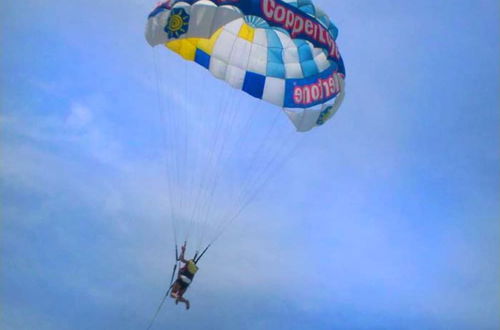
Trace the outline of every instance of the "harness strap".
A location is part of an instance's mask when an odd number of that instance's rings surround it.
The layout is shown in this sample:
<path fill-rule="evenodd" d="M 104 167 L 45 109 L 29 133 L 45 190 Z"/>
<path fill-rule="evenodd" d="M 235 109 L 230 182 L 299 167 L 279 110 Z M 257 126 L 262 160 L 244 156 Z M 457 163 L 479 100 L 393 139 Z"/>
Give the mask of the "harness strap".
<path fill-rule="evenodd" d="M 203 251 L 200 255 L 200 256 L 194 259 L 194 263 L 196 264 L 203 256 L 207 251 L 211 245 L 210 243 Z"/>

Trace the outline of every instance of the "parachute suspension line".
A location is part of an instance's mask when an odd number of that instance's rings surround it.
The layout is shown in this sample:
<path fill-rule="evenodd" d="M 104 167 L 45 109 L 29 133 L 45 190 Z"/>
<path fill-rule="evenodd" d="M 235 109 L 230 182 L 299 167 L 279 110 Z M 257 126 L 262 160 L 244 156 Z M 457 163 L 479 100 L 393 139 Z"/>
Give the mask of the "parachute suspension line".
<path fill-rule="evenodd" d="M 183 157 L 183 149 L 181 141 L 182 139 L 182 114 L 187 111 L 182 103 L 177 106 L 182 107 L 177 110 L 171 109 L 169 118 L 171 123 L 170 135 L 172 143 L 172 148 L 171 152 L 173 155 L 173 169 L 172 169 L 175 185 L 174 196 L 176 196 L 176 211 L 175 209 L 176 226 L 180 226 L 182 223 L 182 213 L 182 196 L 183 192 L 182 177 L 181 161 Z M 183 229 L 181 225 L 181 230 Z"/>
<path fill-rule="evenodd" d="M 215 118 L 215 128 L 212 132 L 211 137 L 209 140 L 208 154 L 208 159 L 205 163 L 204 171 L 198 186 L 198 192 L 192 214 L 190 223 L 194 223 L 195 219 L 199 220 L 203 213 L 204 208 L 210 188 L 210 185 L 213 181 L 218 164 L 220 164 L 221 153 L 224 147 L 227 125 L 225 125 L 227 116 L 232 114 L 229 110 L 231 103 L 230 105 L 229 91 L 227 91 L 221 101 L 220 105 L 216 111 L 217 115 L 212 117 L 212 122 Z M 193 226 L 198 237 L 204 228 L 203 228 L 198 220 L 196 226 Z"/>
<path fill-rule="evenodd" d="M 171 105 L 168 114 L 168 120 L 165 115 L 165 111 L 161 111 L 163 132 L 165 137 L 165 153 L 167 161 L 166 169 L 169 189 L 171 220 L 173 228 L 175 243 L 179 241 L 179 234 L 185 235 L 185 230 L 182 225 L 183 223 L 182 219 L 183 203 L 183 195 L 184 191 L 182 183 L 182 162 L 187 152 L 187 147 L 181 141 L 181 133 L 187 131 L 181 127 L 184 123 L 182 115 L 189 109 L 185 109 L 185 104 L 179 102 L 174 106 L 181 107 L 178 111 Z M 160 93 L 166 98 L 161 100 L 163 104 L 171 103 L 176 100 L 175 95 L 167 93 Z M 158 73 L 157 72 L 159 89 L 163 86 L 162 78 L 163 74 L 162 70 L 163 66 L 163 62 Z M 165 100 L 168 96 L 172 96 L 169 100 Z"/>
<path fill-rule="evenodd" d="M 170 156 L 171 161 L 170 170 L 173 188 L 173 192 L 174 200 L 173 198 L 174 212 L 174 223 L 176 228 L 176 232 L 180 232 L 181 236 L 185 231 L 182 226 L 182 194 L 181 169 L 182 149 L 180 132 L 182 132 L 181 127 L 181 114 L 187 110 L 183 108 L 184 104 L 176 104 L 175 107 L 180 107 L 180 109 L 175 109 L 174 106 L 170 106 L 169 116 L 167 121 L 169 125 L 168 127 L 168 137 L 171 145 L 168 153 Z M 171 99 L 175 100 L 174 96 L 169 93 L 164 93 L 165 98 L 171 95 Z M 171 103 L 170 98 L 169 101 Z"/>
<path fill-rule="evenodd" d="M 287 153 L 287 147 L 286 149 L 287 142 L 291 140 L 290 137 L 296 135 L 296 132 L 291 132 L 290 134 L 285 136 L 281 144 L 278 144 L 277 152 L 273 154 L 273 158 L 268 161 L 259 174 L 255 176 L 255 182 L 248 186 L 253 189 L 247 190 L 246 198 L 246 202 L 243 203 L 243 205 L 248 204 L 257 196 L 257 192 L 261 189 L 265 187 L 268 181 L 272 178 L 291 155 L 295 150 L 299 144 L 299 140 Z"/>
<path fill-rule="evenodd" d="M 181 229 L 182 234 L 182 193 L 183 189 L 181 180 L 182 174 L 181 164 L 182 154 L 182 145 L 181 141 L 182 125 L 182 115 L 185 109 L 176 110 L 172 107 L 170 107 L 169 116 L 171 124 L 170 135 L 172 143 L 172 147 L 171 151 L 173 161 L 172 170 L 175 184 L 174 187 L 174 196 L 176 196 L 176 204 L 175 215 L 177 230 Z M 166 93 L 164 97 L 168 97 Z M 184 240 L 184 237 L 180 238 Z"/>
<path fill-rule="evenodd" d="M 225 222 L 227 222 L 227 218 L 232 214 L 231 209 L 235 208 L 234 213 L 239 208 L 244 208 L 243 203 L 245 199 L 243 197 L 247 195 L 242 192 L 242 188 L 240 187 L 239 191 L 231 196 L 236 195 L 234 196 L 241 195 L 235 200 L 239 202 L 234 203 L 234 207 L 230 207 L 225 210 L 218 211 L 219 215 L 214 218 L 219 219 L 225 219 L 226 221 L 218 221 L 214 231 L 209 237 L 214 238 L 216 233 L 222 228 Z M 265 133 L 262 139 L 257 139 L 257 141 L 261 140 L 257 148 L 253 152 L 247 167 L 252 169 L 257 166 L 255 166 L 255 160 L 259 158 L 261 154 L 265 153 L 266 148 L 262 147 L 269 141 L 274 141 L 268 137 L 274 132 L 279 113 L 277 113 L 272 122 L 272 124 Z M 257 177 L 252 181 L 257 181 L 260 176 L 257 170 L 254 176 L 249 170 L 245 171 L 246 182 L 251 182 L 253 177 Z M 254 115 L 257 112 L 253 109 L 247 119 L 244 125 L 247 129 L 251 122 L 250 122 Z M 235 142 L 235 146 L 239 146 L 245 135 L 241 135 L 239 141 Z M 249 187 L 247 190 L 254 186 L 249 183 L 245 183 Z M 231 155 L 237 149 L 231 150 Z M 225 213 L 224 217 L 221 215 Z M 261 170 L 265 172 L 265 169 Z M 205 242 L 203 239 L 201 241 Z"/>
<path fill-rule="evenodd" d="M 268 161 L 266 165 L 256 178 L 256 182 L 250 186 L 253 187 L 253 190 L 249 190 L 246 198 L 241 208 L 236 214 L 240 214 L 245 207 L 249 204 L 256 198 L 259 191 L 264 188 L 267 184 L 278 172 L 278 171 L 296 149 L 300 143 L 298 142 L 287 151 L 285 147 L 286 147 L 288 141 L 289 141 L 288 136 L 283 140 L 279 149 L 284 151 L 279 151 L 275 153 L 272 159 Z M 293 132 L 289 135 L 294 135 L 297 133 Z"/>
<path fill-rule="evenodd" d="M 275 129 L 279 116 L 280 112 L 277 112 L 272 121 L 270 127 L 266 130 L 257 146 L 253 151 L 250 157 L 245 170 L 242 172 L 245 173 L 245 179 L 238 190 L 236 194 L 235 202 L 232 207 L 230 206 L 224 210 L 222 210 L 223 214 L 217 215 L 223 220 L 218 225 L 222 225 L 223 221 L 228 217 L 228 215 L 233 213 L 232 210 L 236 211 L 242 204 L 242 202 L 244 199 L 246 191 L 252 187 L 251 183 L 255 181 L 259 174 L 258 169 L 257 161 L 260 157 L 261 154 L 265 154 L 265 145 L 271 141 L 270 137 Z"/>
<path fill-rule="evenodd" d="M 252 178 L 258 174 L 258 168 L 257 161 L 262 153 L 266 150 L 266 143 L 270 143 L 272 139 L 270 138 L 276 126 L 279 117 L 279 113 L 278 111 L 274 117 L 271 125 L 263 137 L 262 141 L 259 144 L 252 155 L 248 164 L 248 169 L 244 172 L 251 174 L 255 169 L 256 175 L 247 175 L 246 180 L 243 184 L 238 197 L 245 194 L 244 193 L 248 188 L 249 184 L 252 182 Z"/>
<path fill-rule="evenodd" d="M 195 109 L 190 108 L 186 113 L 186 127 L 184 132 L 186 137 L 187 145 L 187 150 L 191 151 L 186 153 L 187 161 L 186 167 L 184 168 L 185 172 L 189 174 L 188 179 L 184 182 L 186 186 L 186 193 L 185 198 L 186 202 L 186 206 L 184 210 L 184 221 L 186 225 L 186 232 L 185 239 L 189 241 L 193 225 L 193 221 L 188 221 L 190 211 L 194 209 L 195 189 L 197 182 L 197 178 L 201 176 L 201 170 L 195 165 L 201 162 L 200 154 L 195 147 L 195 142 L 202 140 L 200 132 L 197 137 L 198 129 L 193 129 L 193 122 L 190 117 L 194 114 Z M 188 79 L 188 62 L 184 61 L 185 72 L 184 76 L 185 90 L 192 90 L 193 94 L 191 94 L 191 98 L 200 98 L 197 94 L 201 89 L 197 86 L 200 79 L 195 78 L 193 79 Z M 196 116 L 195 118 L 200 118 L 200 116 Z"/>
<path fill-rule="evenodd" d="M 276 115 L 273 119 L 272 124 L 270 128 L 265 135 L 255 151 L 249 163 L 249 165 L 253 167 L 256 163 L 258 157 L 257 157 L 260 151 L 263 151 L 263 147 L 266 142 L 272 140 L 269 137 L 274 129 L 278 120 L 279 113 L 278 111 Z M 249 175 L 245 178 L 247 178 L 247 183 L 250 179 L 252 175 Z M 250 52 L 250 54 L 252 50 L 254 45 L 252 42 Z M 247 61 L 247 67 L 250 61 L 250 56 Z M 246 173 L 250 174 L 251 173 L 251 169 L 249 169 L 249 171 L 244 173 Z M 240 193 L 244 190 L 240 189 L 239 191 Z M 239 196 L 237 200 L 238 202 L 239 200 Z"/>
<path fill-rule="evenodd" d="M 199 241 L 200 243 L 200 248 L 205 244 L 205 238 L 211 239 L 213 237 L 214 231 L 220 223 L 220 219 L 224 219 L 221 216 L 221 212 L 223 215 L 225 209 L 233 207 L 238 207 L 237 206 L 232 206 L 220 207 L 216 210 L 214 212 L 207 212 L 205 222 L 207 222 L 210 218 L 214 224 L 214 229 L 204 231 Z M 229 153 L 227 158 L 228 160 L 232 159 L 233 153 L 237 150 L 245 150 L 244 148 L 240 148 L 242 143 L 246 140 L 244 140 L 245 135 L 249 132 L 248 130 L 243 130 L 246 134 L 240 134 L 240 139 L 236 139 L 236 140 L 230 148 Z M 251 111 L 249 111 L 250 115 L 243 118 L 244 120 L 241 126 L 247 128 L 252 124 L 252 120 L 257 112 L 255 109 L 251 109 Z M 241 193 L 241 188 L 237 191 L 231 192 L 226 192 L 226 195 L 231 196 L 237 196 L 240 191 Z M 210 211 L 212 210 L 213 206 L 213 197 L 215 194 L 215 190 L 214 188 L 210 205 Z M 234 111 L 235 115 L 238 114 L 244 113 L 241 108 L 237 110 L 239 111 Z M 247 164 L 251 165 L 255 157 L 252 157 L 250 162 Z M 234 130 L 238 130 L 238 127 L 234 126 Z M 238 201 L 235 198 L 234 202 Z M 247 171 L 242 173 L 247 173 Z M 221 172 L 219 172 L 220 177 Z M 241 187 L 240 184 L 237 185 Z"/>
<path fill-rule="evenodd" d="M 201 180 L 203 173 L 200 164 L 202 164 L 202 154 L 199 148 L 199 141 L 203 141 L 204 139 L 203 135 L 204 131 L 199 129 L 194 125 L 198 122 L 204 122 L 203 117 L 201 117 L 207 113 L 200 113 L 199 109 L 192 107 L 186 115 L 191 115 L 187 122 L 185 133 L 190 141 L 188 148 L 189 152 L 188 155 L 191 156 L 191 163 L 184 170 L 189 174 L 189 178 L 186 182 L 187 193 L 186 198 L 187 205 L 185 209 L 185 223 L 187 224 L 186 237 L 187 241 L 191 237 L 192 233 L 196 229 L 193 214 L 196 207 L 195 198 L 196 194 L 200 192 L 195 188 Z M 201 99 L 201 95 L 199 94 L 203 89 L 201 86 L 202 78 L 194 76 L 194 72 L 188 75 L 188 66 L 190 63 L 185 61 L 185 77 L 184 81 L 186 85 L 186 90 L 193 90 L 190 99 Z M 195 79 L 188 79 L 188 77 L 193 78 Z"/>
<path fill-rule="evenodd" d="M 158 307 L 154 315 L 147 328 L 147 330 L 151 329 L 158 315 L 162 308 L 162 307 L 170 293 L 173 287 L 174 280 L 176 271 L 179 266 L 178 263 L 179 263 L 178 250 L 177 243 L 175 246 L 176 261 L 174 264 L 169 286 Z"/>
<path fill-rule="evenodd" d="M 206 252 L 222 235 L 229 226 L 231 224 L 238 219 L 245 209 L 254 201 L 258 194 L 278 172 L 278 171 L 294 152 L 300 144 L 301 140 L 298 140 L 288 151 L 281 154 L 275 154 L 273 158 L 267 163 L 265 172 L 267 172 L 265 176 L 263 176 L 253 191 L 239 207 L 232 214 L 228 214 L 224 221 L 220 223 L 213 237 L 196 261 L 200 259 Z M 285 146 L 287 139 L 285 139 L 281 145 Z M 292 132 L 292 135 L 297 133 Z"/>
<path fill-rule="evenodd" d="M 185 195 L 185 189 L 184 185 L 185 181 L 185 159 L 187 151 L 187 147 L 185 145 L 186 127 L 186 120 L 185 122 L 186 113 L 190 111 L 190 106 L 189 102 L 183 103 L 180 104 L 180 108 L 176 111 L 172 111 L 172 117 L 176 117 L 174 122 L 176 126 L 173 132 L 175 144 L 175 150 L 176 162 L 175 166 L 177 183 L 176 186 L 176 194 L 178 198 L 178 204 L 177 217 L 182 224 L 182 222 L 185 200 L 184 193 Z M 186 233 L 183 231 L 182 241 L 186 239 Z M 179 72 L 183 75 L 183 69 L 185 66 L 179 68 Z M 183 90 L 185 86 L 181 85 L 176 87 Z"/>
<path fill-rule="evenodd" d="M 196 265 L 201 258 L 202 258 L 209 248 L 210 248 L 211 244 L 208 244 L 207 246 L 197 258 L 197 255 L 195 255 L 194 261 Z"/>
<path fill-rule="evenodd" d="M 156 53 L 156 50 L 153 46 L 152 51 L 153 53 L 154 71 L 156 85 L 157 99 L 158 110 L 160 119 L 161 132 L 161 136 L 164 153 L 162 151 L 162 157 L 164 161 L 165 171 L 165 176 L 167 183 L 167 194 L 168 206 L 170 213 L 171 222 L 175 243 L 177 246 L 177 229 L 176 222 L 174 214 L 173 205 L 173 194 L 172 190 L 171 181 L 169 178 L 170 174 L 169 167 L 167 143 L 167 135 L 165 131 L 165 126 L 166 122 L 164 112 L 164 105 L 163 100 L 161 96 L 161 92 L 160 75 L 158 68 L 158 61 Z"/>
<path fill-rule="evenodd" d="M 197 242 L 198 242 L 198 251 L 202 246 L 202 236 L 207 232 L 208 216 L 211 209 L 211 202 L 216 189 L 218 185 L 219 178 L 224 168 L 225 162 L 223 161 L 225 152 L 229 143 L 230 137 L 232 136 L 231 132 L 234 128 L 234 121 L 239 111 L 235 111 L 235 99 L 230 95 L 228 90 L 228 97 L 226 105 L 226 111 L 220 119 L 221 124 L 218 145 L 216 145 L 215 153 L 215 157 L 212 162 L 210 174 L 207 188 L 204 192 L 204 199 L 201 205 L 200 215 L 201 225 L 197 227 L 199 230 Z"/>
<path fill-rule="evenodd" d="M 225 231 L 234 221 L 238 219 L 245 209 L 255 200 L 259 193 L 276 174 L 278 169 L 285 163 L 288 158 L 287 156 L 281 160 L 280 164 L 276 166 L 273 170 L 269 172 L 267 176 L 254 191 L 253 193 L 246 201 L 237 211 L 233 216 L 229 218 L 224 222 L 222 226 L 219 226 L 219 232 L 215 236 L 213 240 L 209 244 L 211 245 L 220 238 L 220 237 Z M 296 148 L 292 148 L 289 153 L 290 156 Z"/>
<path fill-rule="evenodd" d="M 209 246 L 219 239 L 219 238 L 224 232 L 230 224 L 232 224 L 255 199 L 258 195 L 258 194 L 267 184 L 273 177 L 275 177 L 278 171 L 296 150 L 300 144 L 303 138 L 302 138 L 296 142 L 283 156 L 279 158 L 275 156 L 274 159 L 269 162 L 267 168 L 270 169 L 267 173 L 266 177 L 262 180 L 253 192 L 233 215 L 225 220 L 214 237 L 212 241 L 210 241 Z M 275 166 L 271 169 L 273 162 Z M 296 132 L 292 132 L 292 134 L 296 134 Z M 275 161 L 279 160 L 279 162 Z"/>
<path fill-rule="evenodd" d="M 147 330 L 151 329 L 151 328 L 156 320 L 156 319 L 164 304 L 167 298 L 170 294 L 173 284 L 171 284 L 167 290 L 160 303 L 156 311 L 147 328 Z M 176 264 L 174 268 L 174 274 L 176 269 L 177 264 Z"/>
<path fill-rule="evenodd" d="M 245 201 L 251 196 L 252 192 L 258 188 L 259 182 L 263 179 L 270 168 L 277 162 L 279 162 L 281 153 L 285 148 L 287 140 L 285 139 L 280 145 L 278 142 L 279 147 L 275 150 L 271 150 L 267 153 L 271 155 L 271 159 L 262 159 L 263 163 L 260 168 L 256 168 L 253 174 L 248 178 L 250 179 L 247 183 L 239 197 L 241 198 L 240 202 L 236 205 L 244 205 Z M 270 146 L 267 147 L 270 148 Z"/>
<path fill-rule="evenodd" d="M 169 169 L 170 177 L 172 181 L 173 193 L 174 223 L 176 227 L 176 231 L 181 233 L 181 236 L 184 231 L 182 225 L 182 199 L 182 194 L 183 190 L 181 178 L 181 160 L 183 155 L 183 151 L 181 142 L 182 122 L 182 115 L 186 110 L 184 104 L 180 103 L 170 107 L 168 119 L 168 137 L 170 144 L 169 150 L 167 151 L 170 156 L 171 164 Z M 170 96 L 168 101 L 171 105 L 173 99 L 175 102 L 175 95 L 170 93 L 164 93 L 165 98 Z M 178 107 L 181 109 L 176 109 L 173 107 Z"/>
<path fill-rule="evenodd" d="M 243 142 L 247 136 L 249 132 L 249 128 L 252 123 L 256 113 L 256 111 L 249 111 L 250 115 L 244 120 L 243 124 L 238 127 L 234 126 L 234 130 L 242 132 L 239 137 L 229 149 L 226 159 L 232 159 L 233 155 L 236 150 L 240 150 Z M 214 204 L 214 200 L 216 189 L 218 188 L 219 178 L 221 177 L 223 166 L 220 166 L 218 172 L 216 181 L 212 188 L 209 201 L 204 223 L 203 228 L 207 227 L 209 220 L 213 219 L 217 219 L 217 213 L 221 212 L 212 211 Z M 204 230 L 199 240 L 198 251 L 204 244 L 205 237 L 209 234 L 209 230 Z M 238 113 L 244 113 L 240 108 Z M 229 195 L 232 196 L 232 192 L 229 192 Z M 236 111 L 234 111 L 236 117 Z"/>
<path fill-rule="evenodd" d="M 222 119 L 223 125 L 221 129 L 221 140 L 220 145 L 216 152 L 215 160 L 213 164 L 213 172 L 209 184 L 209 189 L 205 196 L 200 214 L 201 224 L 199 227 L 199 233 L 197 241 L 198 243 L 197 249 L 200 250 L 203 244 L 203 237 L 207 231 L 208 221 L 210 217 L 210 212 L 212 208 L 213 200 L 221 175 L 224 169 L 225 162 L 223 161 L 227 148 L 230 144 L 229 138 L 233 136 L 232 132 L 235 128 L 234 123 L 239 111 L 235 111 L 235 97 L 230 97 L 228 104 L 228 109 L 232 109 L 228 113 L 227 121 L 224 126 L 224 119 Z"/>
<path fill-rule="evenodd" d="M 223 144 L 217 162 L 219 166 L 216 172 L 211 186 L 211 190 L 208 197 L 203 214 L 203 219 L 201 229 L 201 235 L 198 241 L 199 242 L 198 251 L 201 247 L 205 236 L 208 231 L 207 227 L 211 214 L 211 213 L 213 207 L 215 192 L 218 186 L 219 180 L 224 168 L 221 159 L 225 152 L 226 145 L 230 145 L 227 136 L 233 136 L 233 134 L 229 135 L 224 135 Z M 227 125 L 227 130 L 232 133 L 236 128 L 235 121 L 238 115 L 242 113 L 241 106 L 236 111 L 236 103 L 237 97 L 234 95 L 231 99 L 232 103 L 230 109 L 230 113 L 232 114 L 229 125 Z M 236 147 L 238 147 L 238 139 L 233 146 L 233 149 L 229 148 L 229 156 L 225 159 L 230 159 Z M 230 54 L 232 56 L 236 43 L 236 39 L 232 45 Z M 248 67 L 250 61 L 250 57 L 248 57 L 244 67 Z M 250 52 L 251 54 L 254 45 L 253 42 L 250 46 Z M 252 116 L 249 116 L 247 119 L 249 122 Z M 246 128 L 247 123 L 243 124 Z M 254 111 L 250 112 L 254 114 Z"/>
<path fill-rule="evenodd" d="M 188 197 L 187 193 L 189 178 L 190 174 L 188 170 L 188 154 L 189 120 L 188 116 L 192 111 L 193 106 L 191 102 L 186 102 L 186 109 L 182 109 L 179 114 L 180 118 L 180 124 L 181 128 L 178 133 L 180 141 L 180 157 L 179 172 L 180 208 L 179 212 L 182 219 L 185 215 L 184 213 L 188 203 L 187 199 Z M 186 77 L 185 81 L 184 90 L 188 90 L 189 81 L 187 80 L 188 62 L 184 61 L 184 77 Z M 187 229 L 183 238 L 186 242 L 190 233 Z"/>
<path fill-rule="evenodd" d="M 215 152 L 214 151 L 219 139 L 221 121 L 216 119 L 215 124 L 215 128 L 210 135 L 212 136 L 209 140 L 210 146 L 208 149 L 208 156 L 209 160 L 205 163 L 204 169 L 201 173 L 200 180 L 197 186 L 197 191 L 192 210 L 191 210 L 189 219 L 188 223 L 190 228 L 189 232 L 191 235 L 192 228 L 197 226 L 194 226 L 195 220 L 199 213 L 200 205 L 203 199 L 204 193 L 203 193 L 206 189 L 207 182 L 209 178 L 210 167 L 214 167 L 212 164 Z M 215 118 L 219 118 L 225 114 L 227 108 L 226 106 L 222 106 L 217 110 L 219 115 Z M 227 100 L 223 97 L 223 101 Z"/>

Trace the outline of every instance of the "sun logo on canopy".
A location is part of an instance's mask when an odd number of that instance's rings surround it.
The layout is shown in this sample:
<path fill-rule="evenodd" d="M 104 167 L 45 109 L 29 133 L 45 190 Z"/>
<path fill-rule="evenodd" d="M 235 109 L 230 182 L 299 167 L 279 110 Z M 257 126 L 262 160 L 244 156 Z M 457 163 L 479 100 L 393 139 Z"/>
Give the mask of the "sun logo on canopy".
<path fill-rule="evenodd" d="M 178 39 L 182 35 L 186 33 L 188 29 L 189 21 L 190 17 L 183 8 L 177 8 L 172 10 L 166 26 L 165 31 L 170 39 L 175 38 L 173 39 Z"/>

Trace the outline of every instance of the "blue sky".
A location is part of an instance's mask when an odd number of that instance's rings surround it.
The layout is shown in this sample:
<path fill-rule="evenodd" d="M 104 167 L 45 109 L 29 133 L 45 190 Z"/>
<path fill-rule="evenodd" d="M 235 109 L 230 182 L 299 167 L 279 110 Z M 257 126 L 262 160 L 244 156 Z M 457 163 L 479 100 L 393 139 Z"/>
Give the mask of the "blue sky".
<path fill-rule="evenodd" d="M 340 29 L 339 44 L 347 69 L 347 96 L 341 110 L 326 126 L 308 133 L 292 156 L 254 202 L 206 256 L 188 296 L 194 307 L 188 312 L 168 302 L 157 321 L 156 329 L 409 329 L 499 329 L 499 199 L 499 3 L 493 0 L 421 1 L 318 1 L 314 2 L 325 9 Z M 169 281 L 172 258 L 172 237 L 165 200 L 164 155 L 154 82 L 153 54 L 143 37 L 145 18 L 154 4 L 143 1 L 24 1 L 1 2 L 1 66 L 0 95 L 2 263 L 1 329 L 138 329 L 146 327 Z M 199 101 L 185 90 L 198 87 L 200 95 L 217 95 L 224 87 L 195 65 L 188 65 L 164 51 L 165 73 L 161 88 L 169 104 L 178 108 L 191 107 Z M 272 110 L 270 106 L 245 96 L 236 96 L 242 108 Z M 181 88 L 184 74 L 205 80 Z"/>

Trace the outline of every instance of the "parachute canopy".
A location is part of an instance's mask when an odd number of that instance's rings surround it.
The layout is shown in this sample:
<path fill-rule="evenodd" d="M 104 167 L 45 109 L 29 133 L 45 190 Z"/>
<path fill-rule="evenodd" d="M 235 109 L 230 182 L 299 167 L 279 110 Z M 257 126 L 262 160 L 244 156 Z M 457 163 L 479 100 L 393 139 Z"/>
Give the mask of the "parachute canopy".
<path fill-rule="evenodd" d="M 223 80 L 233 87 L 282 108 L 299 131 L 306 131 L 323 124 L 338 110 L 344 95 L 345 68 L 336 43 L 338 30 L 325 13 L 308 0 L 169 0 L 159 5 L 149 16 L 146 31 L 146 39 L 151 46 L 163 44 L 189 61 L 194 61 L 207 69 L 217 78 Z"/>

